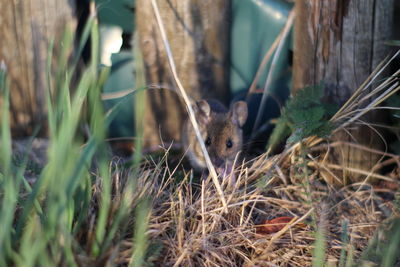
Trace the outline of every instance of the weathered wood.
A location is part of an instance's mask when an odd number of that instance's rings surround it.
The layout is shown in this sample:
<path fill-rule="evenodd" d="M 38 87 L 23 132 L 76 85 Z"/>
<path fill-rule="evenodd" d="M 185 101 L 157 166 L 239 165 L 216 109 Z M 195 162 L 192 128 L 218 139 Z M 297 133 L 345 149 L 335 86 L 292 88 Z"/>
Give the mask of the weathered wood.
<path fill-rule="evenodd" d="M 184 87 L 192 99 L 197 100 L 203 98 L 216 98 L 226 103 L 229 96 L 228 80 L 229 32 L 230 0 L 159 0 L 158 3 L 161 15 L 171 47 L 178 74 Z M 162 142 L 179 141 L 185 110 L 181 100 L 176 92 L 164 89 L 155 89 L 146 91 L 145 123 L 144 128 L 145 146 L 150 147 L 160 144 L 162 138 Z M 167 61 L 165 50 L 150 1 L 146 0 L 136 0 L 136 24 L 145 66 L 147 85 L 155 84 L 169 88 L 175 88 Z"/>
<path fill-rule="evenodd" d="M 326 86 L 326 98 L 340 105 L 346 101 L 353 91 L 357 89 L 384 57 L 388 52 L 388 47 L 382 43 L 390 38 L 393 15 L 393 0 L 334 0 L 330 1 L 318 0 L 298 0 L 296 4 L 297 17 L 295 27 L 294 67 L 293 88 L 294 92 L 307 85 L 314 85 L 323 81 Z M 339 160 L 343 166 L 370 170 L 379 158 L 375 155 L 363 152 L 349 147 L 344 146 L 335 151 Z M 355 142 L 379 149 L 382 145 L 377 134 L 367 126 L 358 125 L 352 125 L 352 129 L 347 132 L 341 132 L 333 139 Z M 371 122 L 376 121 L 376 113 L 370 113 L 364 120 Z"/>
<path fill-rule="evenodd" d="M 14 136 L 31 135 L 36 126 L 41 126 L 41 134 L 46 135 L 46 115 L 44 93 L 44 89 L 46 85 L 45 73 L 47 52 L 49 41 L 53 38 L 59 36 L 62 32 L 66 24 L 75 24 L 74 11 L 75 13 L 75 1 L 71 0 L 53 1 L 55 0 L 0 0 L 0 34 L 1 38 L 0 53 L 0 60 L 4 61 L 7 67 L 11 93 L 11 121 L 12 132 Z"/>

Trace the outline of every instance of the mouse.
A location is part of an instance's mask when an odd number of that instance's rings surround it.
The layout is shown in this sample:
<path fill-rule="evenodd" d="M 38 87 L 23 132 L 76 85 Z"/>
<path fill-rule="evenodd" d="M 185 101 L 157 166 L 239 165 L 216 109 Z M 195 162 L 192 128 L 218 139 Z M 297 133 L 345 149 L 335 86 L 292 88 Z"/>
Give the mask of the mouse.
<path fill-rule="evenodd" d="M 244 101 L 238 101 L 232 104 L 228 110 L 220 101 L 213 99 L 195 101 L 193 105 L 196 120 L 198 123 L 200 132 L 203 139 L 211 161 L 216 170 L 219 175 L 224 176 L 230 173 L 234 168 L 234 162 L 239 152 L 241 152 L 243 144 L 243 132 L 242 128 L 247 119 L 248 113 L 247 103 Z M 191 123 L 188 119 L 183 125 L 182 134 L 182 144 L 193 170 L 201 172 L 207 171 L 207 166 L 200 144 L 197 140 L 195 132 Z"/>

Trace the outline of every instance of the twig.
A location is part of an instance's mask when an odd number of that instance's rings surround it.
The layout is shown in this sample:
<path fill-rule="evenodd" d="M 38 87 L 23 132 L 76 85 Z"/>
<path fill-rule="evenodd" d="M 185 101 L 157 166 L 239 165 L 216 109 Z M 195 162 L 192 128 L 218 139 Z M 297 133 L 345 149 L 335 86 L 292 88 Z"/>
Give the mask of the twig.
<path fill-rule="evenodd" d="M 327 167 L 333 169 L 347 171 L 358 174 L 365 175 L 369 178 L 370 177 L 371 177 L 387 181 L 391 182 L 395 181 L 395 180 L 386 176 L 381 175 L 376 173 L 374 173 L 371 171 L 366 171 L 350 167 L 343 166 L 334 164 L 323 163 L 325 164 L 317 164 L 317 165 Z M 312 166 L 316 166 L 315 162 L 310 162 L 309 165 Z"/>
<path fill-rule="evenodd" d="M 397 56 L 400 52 L 400 50 L 398 50 L 390 59 L 386 58 L 381 62 L 366 80 L 354 93 L 342 106 L 339 110 L 331 119 L 331 121 L 335 121 L 339 115 L 340 117 L 344 112 L 345 111 L 349 109 L 349 105 L 354 102 L 355 99 L 360 95 L 362 91 L 369 87 L 372 83 L 381 73 Z"/>
<path fill-rule="evenodd" d="M 345 145 L 349 146 L 362 150 L 372 153 L 378 154 L 391 157 L 400 159 L 400 156 L 395 154 L 390 153 L 381 151 L 379 150 L 370 148 L 366 146 L 354 143 L 343 141 L 338 141 L 328 144 L 324 144 L 314 147 L 313 147 L 309 150 L 314 151 L 318 151 L 318 150 L 327 148 L 331 147 L 335 147 Z"/>
<path fill-rule="evenodd" d="M 268 96 L 268 91 L 272 82 L 272 74 L 274 73 L 276 66 L 276 64 L 278 60 L 282 50 L 284 42 L 285 41 L 294 20 L 295 12 L 296 11 L 292 10 L 289 15 L 283 31 L 282 37 L 280 40 L 277 48 L 271 63 L 271 66 L 269 70 L 264 89 L 264 91 L 258 111 L 256 119 L 253 128 L 252 132 L 255 133 L 260 123 L 266 100 Z"/>
<path fill-rule="evenodd" d="M 247 98 L 250 94 L 255 93 L 257 92 L 256 88 L 257 84 L 262 72 L 264 71 L 265 67 L 272 55 L 279 43 L 285 31 L 285 28 L 282 29 L 282 30 L 274 41 L 273 43 L 267 52 L 264 56 L 262 61 L 258 69 L 254 79 L 248 91 L 247 96 Z M 258 90 L 261 92 L 263 92 L 263 90 Z"/>
<path fill-rule="evenodd" d="M 177 74 L 176 67 L 174 62 L 172 53 L 165 31 L 156 0 L 152 0 L 152 4 L 153 8 L 161 35 L 163 42 L 167 55 L 169 66 L 180 93 L 185 103 L 188 112 L 189 118 L 194 128 L 196 135 L 198 141 L 200 145 L 206 161 L 207 166 L 222 203 L 224 209 L 222 210 L 226 213 L 228 212 L 226 200 L 220 184 L 218 180 L 217 174 L 214 167 L 211 162 L 210 158 L 205 146 L 204 141 L 201 136 L 199 129 L 191 103 L 188 96 L 179 79 Z"/>
<path fill-rule="evenodd" d="M 353 122 L 357 120 L 362 116 L 364 115 L 373 108 L 375 107 L 388 98 L 396 92 L 400 90 L 400 88 L 399 83 L 396 83 L 393 85 L 382 94 L 373 101 L 364 109 L 359 113 L 348 120 L 341 125 L 336 128 L 334 132 L 336 132 L 344 128 Z"/>

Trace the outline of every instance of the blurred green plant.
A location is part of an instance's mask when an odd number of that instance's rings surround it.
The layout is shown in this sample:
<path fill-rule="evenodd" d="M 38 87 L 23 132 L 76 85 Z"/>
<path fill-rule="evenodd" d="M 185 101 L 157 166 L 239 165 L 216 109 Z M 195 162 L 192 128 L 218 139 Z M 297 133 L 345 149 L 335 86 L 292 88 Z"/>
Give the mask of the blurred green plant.
<path fill-rule="evenodd" d="M 10 94 L 7 84 L 5 68 L 0 68 L 1 117 L 0 142 L 0 225 L 0 266 L 55 266 L 59 265 L 76 266 L 82 258 L 94 264 L 103 260 L 105 255 L 121 241 L 121 236 L 136 233 L 135 244 L 131 255 L 139 255 L 132 262 L 145 262 L 147 249 L 146 229 L 150 205 L 139 205 L 142 201 L 141 197 L 133 198 L 137 177 L 134 172 L 126 177 L 125 186 L 116 203 L 114 200 L 115 194 L 112 181 L 113 165 L 106 139 L 107 128 L 119 105 L 105 114 L 101 97 L 101 89 L 108 76 L 109 69 L 99 67 L 98 29 L 96 17 L 90 16 L 81 39 L 71 59 L 71 53 L 74 49 L 74 31 L 67 26 L 61 41 L 62 47 L 57 58 L 53 55 L 53 41 L 49 46 L 46 70 L 47 76 L 46 102 L 48 113 L 49 145 L 47 153 L 47 163 L 43 169 L 36 168 L 37 179 L 31 186 L 24 176 L 28 163 L 29 144 L 25 154 L 13 160 L 12 143 L 9 121 L 9 102 Z M 77 66 L 84 44 L 91 38 L 91 61 L 79 74 Z M 126 219 L 130 214 L 134 214 L 137 206 L 137 224 Z M 85 138 L 80 129 L 82 124 L 88 124 Z M 55 61 L 58 67 L 54 73 L 51 67 Z M 141 161 L 141 155 L 137 155 L 137 161 Z M 82 240 L 82 231 L 87 238 Z M 77 82 L 73 81 L 72 77 L 76 77 Z"/>
<path fill-rule="evenodd" d="M 400 218 L 393 216 L 377 230 L 375 236 L 370 242 L 367 248 L 363 252 L 361 259 L 362 266 L 372 266 L 370 265 L 386 267 L 397 266 L 400 260 Z"/>
<path fill-rule="evenodd" d="M 306 87 L 300 90 L 289 100 L 286 103 L 271 135 L 268 142 L 268 150 L 270 151 L 274 150 L 277 146 L 287 138 L 287 143 L 296 143 L 309 136 L 318 136 L 322 137 L 330 134 L 333 128 L 333 126 L 329 119 L 334 113 L 336 109 L 334 106 L 322 102 L 324 92 L 323 89 L 323 85 Z"/>
<path fill-rule="evenodd" d="M 390 41 L 386 41 L 385 44 L 391 46 L 400 46 L 400 40 L 388 40 Z"/>
<path fill-rule="evenodd" d="M 326 247 L 326 238 L 323 230 L 322 229 L 318 229 L 315 234 L 316 239 L 314 243 L 313 255 L 313 259 L 312 266 L 315 267 L 323 266 L 325 265 Z"/>

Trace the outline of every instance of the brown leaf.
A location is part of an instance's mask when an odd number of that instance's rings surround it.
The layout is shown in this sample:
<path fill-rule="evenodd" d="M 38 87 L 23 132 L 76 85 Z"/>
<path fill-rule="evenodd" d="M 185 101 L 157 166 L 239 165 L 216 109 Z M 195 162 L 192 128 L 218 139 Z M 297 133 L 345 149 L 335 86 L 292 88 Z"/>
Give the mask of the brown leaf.
<path fill-rule="evenodd" d="M 270 234 L 275 233 L 279 231 L 285 227 L 286 225 L 292 221 L 293 217 L 278 217 L 271 220 L 265 220 L 263 223 L 256 226 L 256 233 L 259 234 Z"/>

